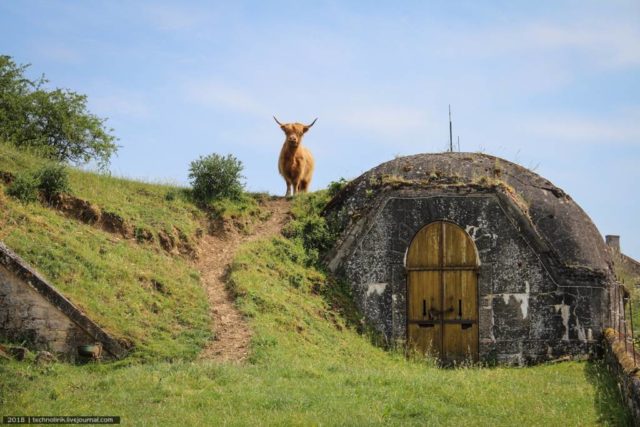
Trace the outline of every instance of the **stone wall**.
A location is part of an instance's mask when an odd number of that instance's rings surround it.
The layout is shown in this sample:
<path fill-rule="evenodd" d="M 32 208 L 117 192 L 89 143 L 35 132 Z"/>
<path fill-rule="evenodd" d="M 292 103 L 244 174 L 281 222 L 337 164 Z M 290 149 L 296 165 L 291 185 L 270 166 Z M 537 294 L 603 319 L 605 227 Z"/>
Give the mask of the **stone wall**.
<path fill-rule="evenodd" d="M 587 354 L 596 345 L 607 322 L 608 278 L 596 271 L 577 266 L 569 268 L 554 261 L 553 253 L 536 233 L 535 229 L 520 209 L 505 195 L 494 192 L 460 194 L 460 188 L 453 194 L 422 189 L 387 192 L 372 198 L 368 215 L 359 219 L 342 240 L 329 262 L 329 268 L 352 284 L 355 299 L 367 320 L 390 341 L 403 341 L 406 336 L 406 290 L 405 253 L 417 231 L 428 223 L 438 220 L 450 220 L 465 229 L 475 243 L 479 253 L 480 269 L 478 280 L 479 314 L 479 354 L 482 361 L 522 364 L 557 358 L 562 356 Z"/>
<path fill-rule="evenodd" d="M 46 350 L 58 354 L 69 355 L 64 358 L 72 358 L 78 345 L 94 343 L 94 339 L 81 329 L 57 308 L 31 287 L 24 284 L 16 275 L 0 265 L 0 340 L 16 343 L 24 343 L 27 347 L 38 350 Z"/>
<path fill-rule="evenodd" d="M 620 242 L 620 236 L 614 235 L 606 235 L 606 242 L 610 250 L 614 264 L 614 269 L 619 279 L 625 281 L 625 285 L 629 287 L 640 287 L 640 263 L 634 259 L 626 255 L 621 251 Z"/>
<path fill-rule="evenodd" d="M 603 345 L 605 363 L 616 379 L 618 383 L 619 390 L 634 419 L 634 425 L 640 426 L 640 379 L 638 376 L 638 370 L 632 360 L 632 356 L 626 352 L 624 344 L 618 338 L 618 336 L 613 329 L 607 329 L 604 334 Z M 640 355 L 635 356 L 640 358 Z"/>
<path fill-rule="evenodd" d="M 21 344 L 36 350 L 46 350 L 54 352 L 63 359 L 74 360 L 77 355 L 77 345 L 100 343 L 103 348 L 103 357 L 112 358 L 124 357 L 127 352 L 124 346 L 89 318 L 85 314 L 16 254 L 0 241 L 0 340 Z"/>

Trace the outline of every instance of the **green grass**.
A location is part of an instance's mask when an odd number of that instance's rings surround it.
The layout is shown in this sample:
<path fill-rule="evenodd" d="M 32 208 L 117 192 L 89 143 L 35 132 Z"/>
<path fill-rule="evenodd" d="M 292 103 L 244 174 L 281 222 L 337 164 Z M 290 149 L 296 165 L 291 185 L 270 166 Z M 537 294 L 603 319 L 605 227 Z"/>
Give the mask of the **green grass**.
<path fill-rule="evenodd" d="M 250 425 L 543 425 L 548 426 L 627 425 L 631 419 L 618 398 L 615 382 L 600 365 L 589 362 L 570 362 L 524 368 L 474 368 L 440 369 L 423 360 L 408 359 L 398 352 L 387 352 L 372 345 L 367 337 L 359 334 L 332 307 L 339 299 L 340 289 L 331 289 L 323 274 L 310 264 L 300 243 L 278 238 L 244 246 L 235 260 L 231 277 L 233 286 L 239 295 L 239 306 L 247 315 L 255 333 L 252 343 L 252 357 L 246 366 L 200 362 L 177 361 L 127 365 L 122 363 L 80 366 L 57 364 L 46 368 L 18 362 L 0 363 L 2 414 L 43 414 L 93 413 L 121 415 L 124 423 L 139 425 Z"/>
<path fill-rule="evenodd" d="M 244 366 L 192 360 L 209 335 L 206 298 L 192 264 L 183 257 L 169 255 L 156 246 L 123 239 L 69 219 L 37 203 L 23 205 L 0 193 L 0 238 L 48 276 L 68 296 L 114 334 L 132 340 L 138 348 L 133 357 L 118 362 L 83 365 L 57 363 L 47 366 L 0 360 L 0 415 L 85 414 L 120 415 L 126 425 L 503 425 L 578 426 L 631 424 L 628 412 L 621 403 L 614 380 L 600 364 L 589 362 L 570 362 L 523 368 L 510 367 L 438 369 L 430 360 L 404 356 L 400 351 L 386 351 L 372 344 L 372 337 L 364 329 L 345 285 L 330 279 L 318 266 L 319 253 L 307 246 L 327 240 L 325 225 L 315 217 L 325 195 L 318 193 L 296 199 L 293 208 L 295 219 L 290 239 L 277 237 L 241 246 L 233 263 L 228 283 L 254 332 L 249 360 Z M 153 227 L 177 226 L 186 231 L 198 227 L 188 200 L 162 198 L 162 187 L 87 174 L 87 188 L 72 180 L 72 187 L 78 196 L 89 199 L 95 190 L 95 202 L 115 209 L 117 204 L 129 199 L 121 212 Z M 23 158 L 8 160 L 0 156 L 0 170 L 16 170 Z M 250 212 L 251 208 L 227 206 L 221 212 Z M 84 172 L 73 171 L 81 182 Z"/>
<path fill-rule="evenodd" d="M 258 193 L 253 194 L 249 193 L 243 193 L 237 200 L 221 199 L 212 202 L 207 206 L 212 222 L 223 221 L 232 224 L 238 230 L 246 234 L 251 234 L 256 224 L 267 219 L 270 213 L 262 208 L 260 204 L 269 198 L 268 194 Z"/>
<path fill-rule="evenodd" d="M 24 204 L 4 194 L 5 186 L 0 184 L 0 239 L 36 268 L 69 298 L 110 333 L 135 345 L 136 350 L 133 358 L 152 359 L 193 358 L 211 334 L 206 295 L 201 285 L 198 273 L 188 259 L 168 254 L 156 244 L 140 244 L 69 218 L 37 202 Z M 129 181 L 70 169 L 71 185 L 74 194 L 98 205 L 103 209 L 119 213 L 131 223 L 143 225 L 153 231 L 177 228 L 189 233 L 192 240 L 203 215 L 191 203 L 179 197 L 171 201 L 164 200 L 168 191 L 182 192 L 180 188 Z M 44 164 L 42 160 L 0 143 L 0 171 L 15 173 L 37 169 Z"/>
<path fill-rule="evenodd" d="M 162 230 L 172 234 L 177 227 L 189 238 L 193 237 L 205 214 L 190 201 L 186 189 L 166 184 L 147 183 L 110 176 L 105 174 L 91 173 L 69 167 L 69 178 L 72 195 L 88 201 L 106 211 L 118 214 L 135 227 L 141 227 L 150 230 Z M 7 144 L 0 143 L 0 171 L 15 174 L 28 171 L 35 172 L 49 163 L 27 152 L 18 150 Z"/>
<path fill-rule="evenodd" d="M 441 370 L 417 365 L 398 359 L 384 366 L 374 362 L 366 365 L 323 364 L 316 366 L 312 360 L 302 365 L 252 365 L 244 368 L 210 363 L 177 362 L 132 366 L 120 369 L 104 366 L 72 367 L 58 364 L 50 368 L 37 368 L 16 362 L 0 364 L 0 371 L 3 375 L 2 415 L 37 414 L 104 414 L 123 416 L 123 424 L 144 425 L 397 425 L 526 425 L 551 426 L 628 425 L 629 421 L 612 392 L 615 386 L 608 378 L 602 378 L 600 366 L 587 363 L 570 363 L 522 369 L 509 368 Z"/>

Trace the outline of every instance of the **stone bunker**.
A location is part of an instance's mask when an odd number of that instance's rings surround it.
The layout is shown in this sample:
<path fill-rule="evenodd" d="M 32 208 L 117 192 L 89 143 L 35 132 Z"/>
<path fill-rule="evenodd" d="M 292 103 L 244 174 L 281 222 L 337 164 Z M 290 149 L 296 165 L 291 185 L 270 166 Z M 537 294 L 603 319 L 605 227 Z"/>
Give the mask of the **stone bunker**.
<path fill-rule="evenodd" d="M 401 157 L 378 166 L 350 182 L 325 208 L 324 214 L 330 225 L 341 232 L 336 245 L 327 258 L 329 269 L 351 284 L 355 300 L 369 324 L 382 334 L 389 344 L 404 343 L 423 352 L 429 352 L 448 362 L 467 360 L 522 364 L 590 353 L 601 339 L 603 330 L 610 322 L 609 291 L 615 281 L 609 253 L 602 237 L 586 213 L 563 191 L 547 180 L 523 167 L 497 157 L 474 153 L 441 153 Z"/>
<path fill-rule="evenodd" d="M 82 312 L 82 310 L 66 298 L 52 285 L 22 259 L 0 241 L 0 341 L 9 341 L 15 343 L 20 343 L 33 350 L 44 350 L 52 352 L 62 359 L 72 361 L 78 359 L 78 346 L 99 344 L 102 348 L 102 358 L 120 358 L 126 356 L 126 349 L 115 339 Z"/>

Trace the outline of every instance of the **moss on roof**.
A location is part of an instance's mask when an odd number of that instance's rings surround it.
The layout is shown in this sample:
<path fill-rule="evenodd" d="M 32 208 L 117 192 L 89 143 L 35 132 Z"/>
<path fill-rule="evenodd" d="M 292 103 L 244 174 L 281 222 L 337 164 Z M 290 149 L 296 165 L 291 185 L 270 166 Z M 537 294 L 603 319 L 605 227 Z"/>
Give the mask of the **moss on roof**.
<path fill-rule="evenodd" d="M 351 223 L 364 215 L 375 205 L 371 199 L 375 197 L 391 197 L 395 194 L 418 193 L 432 194 L 443 193 L 500 193 L 506 196 L 515 204 L 564 266 L 579 266 L 602 271 L 609 270 L 610 258 L 602 237 L 590 218 L 573 200 L 569 195 L 546 179 L 519 165 L 497 157 L 478 153 L 444 153 L 430 154 L 426 153 L 397 158 L 371 169 L 349 183 L 325 208 L 325 215 L 338 219 L 338 227 L 345 231 Z M 339 215 L 347 211 L 350 215 Z"/>

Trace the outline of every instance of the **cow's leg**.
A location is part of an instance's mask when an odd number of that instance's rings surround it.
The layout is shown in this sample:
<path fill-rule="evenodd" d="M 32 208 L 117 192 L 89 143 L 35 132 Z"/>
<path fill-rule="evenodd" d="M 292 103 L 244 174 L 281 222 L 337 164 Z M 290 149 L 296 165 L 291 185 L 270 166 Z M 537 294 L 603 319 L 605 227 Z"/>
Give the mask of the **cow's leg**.
<path fill-rule="evenodd" d="M 286 192 L 285 197 L 289 197 L 291 194 L 291 184 L 288 180 L 284 180 L 286 181 L 287 188 Z"/>

